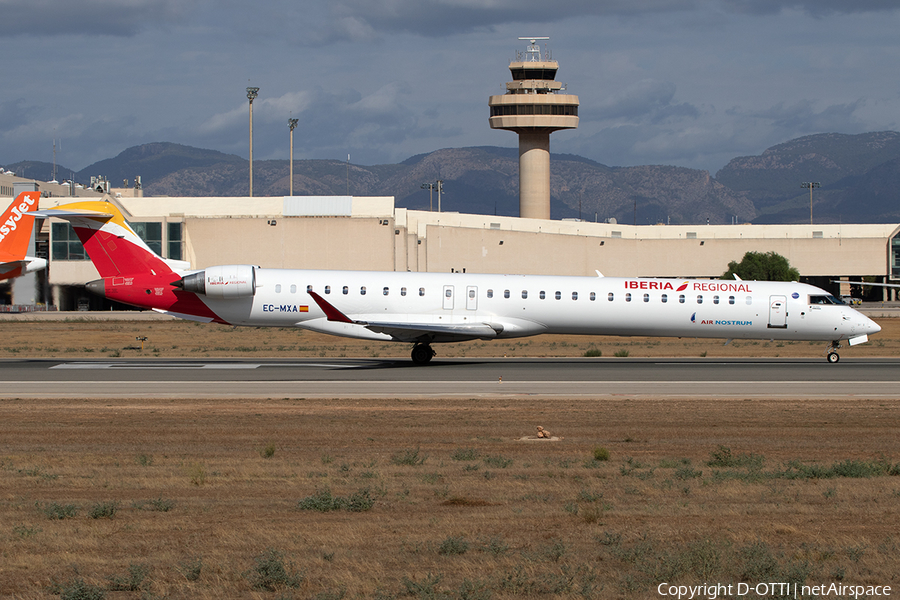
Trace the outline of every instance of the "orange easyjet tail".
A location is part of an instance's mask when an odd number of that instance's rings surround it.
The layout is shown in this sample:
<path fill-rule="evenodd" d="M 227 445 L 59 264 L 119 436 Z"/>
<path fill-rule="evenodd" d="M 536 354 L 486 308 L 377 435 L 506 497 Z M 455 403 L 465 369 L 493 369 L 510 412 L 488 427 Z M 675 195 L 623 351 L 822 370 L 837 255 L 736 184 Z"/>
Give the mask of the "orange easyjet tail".
<path fill-rule="evenodd" d="M 33 229 L 34 217 L 25 213 L 37 209 L 40 196 L 40 191 L 21 192 L 0 217 L 0 280 L 13 278 L 45 268 L 48 263 L 45 259 L 26 256 Z"/>

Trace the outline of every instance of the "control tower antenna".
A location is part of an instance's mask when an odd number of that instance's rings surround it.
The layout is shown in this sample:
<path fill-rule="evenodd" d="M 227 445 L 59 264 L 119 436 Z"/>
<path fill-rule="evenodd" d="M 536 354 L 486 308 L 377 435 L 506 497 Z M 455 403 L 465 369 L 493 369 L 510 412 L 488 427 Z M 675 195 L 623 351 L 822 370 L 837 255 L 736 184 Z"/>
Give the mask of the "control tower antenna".
<path fill-rule="evenodd" d="M 549 52 L 543 54 L 536 42 L 550 38 L 534 36 L 518 38 L 531 43 L 524 52 L 517 52 L 516 58 L 509 66 L 513 81 L 506 83 L 507 94 L 490 96 L 489 100 L 490 114 L 489 120 L 491 129 L 503 129 L 517 132 L 519 137 L 520 218 L 550 219 L 550 196 L 549 143 L 550 133 L 562 129 L 577 129 L 579 100 L 576 95 L 562 93 L 563 85 L 555 80 L 559 64 L 550 58 Z"/>

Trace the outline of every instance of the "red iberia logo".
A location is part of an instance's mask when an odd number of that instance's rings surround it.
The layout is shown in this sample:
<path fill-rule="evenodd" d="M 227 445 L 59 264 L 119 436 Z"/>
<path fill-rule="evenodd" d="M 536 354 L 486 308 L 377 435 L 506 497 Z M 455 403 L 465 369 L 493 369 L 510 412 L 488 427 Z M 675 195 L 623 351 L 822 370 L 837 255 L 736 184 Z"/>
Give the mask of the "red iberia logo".
<path fill-rule="evenodd" d="M 682 292 L 688 289 L 699 292 L 739 292 L 752 293 L 752 290 L 748 282 L 702 281 L 685 281 L 673 284 L 671 281 L 662 280 L 642 279 L 640 280 L 625 280 L 625 289 L 659 290 L 671 290 L 677 292 Z"/>

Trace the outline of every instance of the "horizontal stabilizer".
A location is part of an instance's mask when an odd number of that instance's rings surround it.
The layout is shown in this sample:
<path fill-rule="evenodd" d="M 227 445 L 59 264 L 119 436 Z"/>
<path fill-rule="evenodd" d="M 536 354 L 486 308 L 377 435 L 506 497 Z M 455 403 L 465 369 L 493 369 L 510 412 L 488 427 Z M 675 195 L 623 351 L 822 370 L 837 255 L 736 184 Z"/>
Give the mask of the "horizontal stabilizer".
<path fill-rule="evenodd" d="M 31 211 L 24 214 L 36 217 L 46 217 L 44 218 L 54 217 L 62 219 L 75 218 L 92 218 L 111 219 L 114 215 L 110 213 L 90 210 L 69 210 L 58 208 L 52 208 L 48 209 L 43 209 L 35 211 Z"/>

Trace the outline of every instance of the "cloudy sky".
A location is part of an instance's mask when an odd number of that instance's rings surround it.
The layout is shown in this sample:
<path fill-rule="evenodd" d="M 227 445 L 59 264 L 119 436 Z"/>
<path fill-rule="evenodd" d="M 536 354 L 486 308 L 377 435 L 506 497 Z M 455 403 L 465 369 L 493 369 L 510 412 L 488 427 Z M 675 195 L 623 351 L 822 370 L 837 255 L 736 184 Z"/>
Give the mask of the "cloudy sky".
<path fill-rule="evenodd" d="M 254 106 L 254 158 L 288 158 L 290 116 L 300 119 L 295 135 L 295 158 L 333 158 L 365 165 L 391 163 L 441 148 L 486 145 L 516 147 L 516 134 L 489 129 L 487 97 L 504 92 L 509 63 L 526 44 L 519 36 L 550 36 L 548 48 L 560 65 L 558 79 L 580 98 L 580 128 L 552 134 L 551 151 L 578 154 L 611 166 L 666 164 L 717 171 L 735 156 L 757 154 L 772 145 L 805 135 L 824 132 L 856 133 L 900 129 L 900 2 L 891 0 L 261 0 L 0 0 L 0 54 L 3 66 L 0 100 L 0 166 L 22 160 L 52 161 L 53 139 L 60 140 L 57 162 L 75 170 L 139 144 L 164 140 L 248 157 L 248 84 L 261 88 Z"/>

